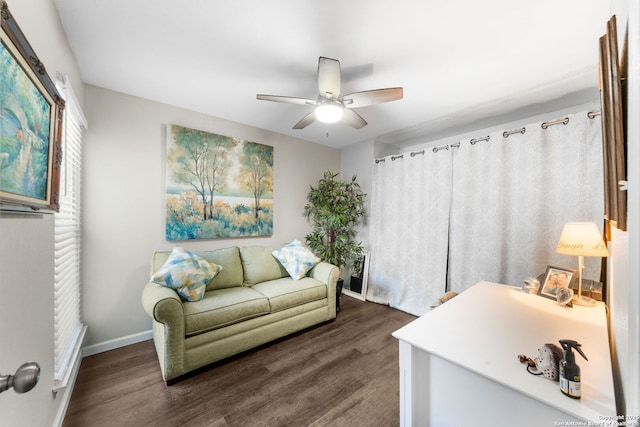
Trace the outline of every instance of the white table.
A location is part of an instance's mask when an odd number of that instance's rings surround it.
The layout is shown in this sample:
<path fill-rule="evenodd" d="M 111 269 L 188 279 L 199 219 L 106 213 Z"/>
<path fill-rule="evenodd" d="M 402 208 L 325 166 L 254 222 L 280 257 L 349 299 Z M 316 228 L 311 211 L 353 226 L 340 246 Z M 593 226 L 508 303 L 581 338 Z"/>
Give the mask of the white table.
<path fill-rule="evenodd" d="M 616 408 L 606 318 L 606 307 L 601 302 L 595 307 L 564 307 L 549 299 L 524 293 L 520 288 L 488 282 L 479 283 L 392 334 L 400 341 L 400 425 L 405 426 L 536 426 L 579 425 L 566 422 L 589 421 L 603 425 L 603 421 L 615 420 Z M 538 348 L 547 343 L 559 344 L 559 339 L 573 339 L 580 342 L 589 362 L 576 353 L 576 362 L 581 368 L 582 399 L 572 399 L 562 394 L 557 383 L 540 376 L 531 375 L 519 361 L 518 354 L 524 354 L 532 358 L 538 356 Z"/>

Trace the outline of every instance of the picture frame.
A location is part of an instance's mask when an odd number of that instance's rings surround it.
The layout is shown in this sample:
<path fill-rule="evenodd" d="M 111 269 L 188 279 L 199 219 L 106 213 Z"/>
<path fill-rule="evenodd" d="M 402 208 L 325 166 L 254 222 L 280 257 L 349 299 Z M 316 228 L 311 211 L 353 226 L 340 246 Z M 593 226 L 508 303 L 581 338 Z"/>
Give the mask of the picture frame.
<path fill-rule="evenodd" d="M 0 210 L 45 211 L 59 211 L 60 168 L 62 159 L 62 120 L 65 103 L 45 69 L 10 12 L 6 1 L 2 0 L 0 4 L 1 20 L 0 43 L 0 96 L 2 112 L 0 118 Z"/>
<path fill-rule="evenodd" d="M 345 284 L 341 292 L 344 294 L 363 301 L 366 301 L 367 288 L 369 264 L 370 253 L 366 251 L 362 255 L 357 271 L 350 271 L 349 279 Z M 349 267 L 350 270 L 353 267 Z"/>
<path fill-rule="evenodd" d="M 627 192 L 620 189 L 620 182 L 627 181 L 627 157 L 625 129 L 626 125 L 625 121 L 626 113 L 625 108 L 627 63 L 628 59 L 627 49 L 628 45 L 626 37 L 622 46 L 623 50 L 620 56 L 618 51 L 617 24 L 616 16 L 614 14 L 607 23 L 605 34 L 599 39 L 599 84 L 601 107 L 602 133 L 604 161 L 604 197 L 605 218 L 623 232 L 627 230 Z"/>
<path fill-rule="evenodd" d="M 551 266 L 548 265 L 542 281 L 538 290 L 538 295 L 551 299 L 557 300 L 556 290 L 561 287 L 566 287 L 572 289 L 574 288 L 575 281 L 577 280 L 578 271 L 573 269 L 569 269 L 561 267 Z"/>
<path fill-rule="evenodd" d="M 274 211 L 274 147 L 243 139 L 169 123 L 166 128 L 165 184 L 165 241 L 185 241 L 190 240 L 265 237 L 273 235 Z"/>

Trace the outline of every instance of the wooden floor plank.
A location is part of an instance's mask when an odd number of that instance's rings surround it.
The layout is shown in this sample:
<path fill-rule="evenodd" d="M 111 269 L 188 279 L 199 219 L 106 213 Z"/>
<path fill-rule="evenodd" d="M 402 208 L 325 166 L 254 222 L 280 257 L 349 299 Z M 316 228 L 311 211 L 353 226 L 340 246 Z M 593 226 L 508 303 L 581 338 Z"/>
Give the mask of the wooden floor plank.
<path fill-rule="evenodd" d="M 390 334 L 416 318 L 412 315 L 380 305 L 342 296 L 341 309 L 335 321 L 320 325 L 214 364 L 171 386 L 166 386 L 162 379 L 152 340 L 84 358 L 64 422 L 62 427 L 139 426 L 243 426 L 366 426 L 374 425 L 393 426 L 398 424 L 399 414 L 398 343 Z"/>

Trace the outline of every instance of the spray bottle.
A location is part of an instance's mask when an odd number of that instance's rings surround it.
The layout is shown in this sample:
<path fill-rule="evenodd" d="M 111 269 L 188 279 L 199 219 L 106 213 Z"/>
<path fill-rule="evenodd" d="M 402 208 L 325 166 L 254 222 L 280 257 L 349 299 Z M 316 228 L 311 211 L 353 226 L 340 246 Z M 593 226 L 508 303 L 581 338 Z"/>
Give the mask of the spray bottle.
<path fill-rule="evenodd" d="M 580 368 L 575 362 L 575 356 L 572 350 L 574 349 L 578 351 L 583 358 L 588 361 L 588 360 L 581 348 L 581 345 L 577 341 L 564 339 L 559 341 L 564 351 L 564 360 L 561 361 L 559 367 L 559 378 L 560 388 L 563 394 L 575 399 L 581 399 L 581 387 L 580 383 L 581 379 L 580 374 Z"/>

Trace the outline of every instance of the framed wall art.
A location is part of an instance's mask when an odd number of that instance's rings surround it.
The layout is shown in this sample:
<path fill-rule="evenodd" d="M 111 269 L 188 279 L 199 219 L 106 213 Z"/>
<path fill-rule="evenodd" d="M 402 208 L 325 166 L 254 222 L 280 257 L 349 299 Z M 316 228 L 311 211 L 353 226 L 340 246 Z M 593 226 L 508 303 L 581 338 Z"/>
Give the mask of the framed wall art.
<path fill-rule="evenodd" d="M 627 193 L 620 188 L 620 184 L 627 181 L 627 156 L 625 128 L 625 120 L 626 112 L 625 100 L 627 64 L 627 39 L 624 40 L 622 56 L 618 54 L 618 45 L 616 15 L 613 15 L 607 23 L 605 34 L 600 38 L 599 81 L 601 107 L 605 184 L 605 218 L 622 231 L 627 231 Z"/>
<path fill-rule="evenodd" d="M 45 210 L 59 211 L 59 178 L 62 155 L 61 142 L 64 102 L 40 61 L 12 16 L 5 1 L 1 1 L 0 88 L 0 209 Z"/>
<path fill-rule="evenodd" d="M 166 176 L 166 241 L 181 240 L 271 236 L 273 231 L 273 147 L 249 141 L 176 125 L 167 125 Z"/>

